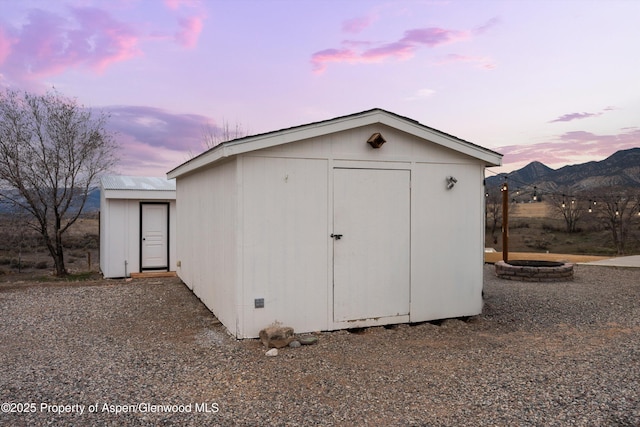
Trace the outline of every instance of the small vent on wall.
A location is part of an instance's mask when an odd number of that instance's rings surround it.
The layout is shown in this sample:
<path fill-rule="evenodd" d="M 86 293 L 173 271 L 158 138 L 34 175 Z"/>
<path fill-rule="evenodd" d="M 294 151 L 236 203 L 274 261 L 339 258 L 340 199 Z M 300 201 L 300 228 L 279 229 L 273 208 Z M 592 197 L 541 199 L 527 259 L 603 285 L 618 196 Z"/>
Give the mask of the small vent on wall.
<path fill-rule="evenodd" d="M 377 133 L 372 134 L 370 138 L 366 141 L 374 148 L 380 148 L 386 141 L 380 133 L 376 132 Z"/>

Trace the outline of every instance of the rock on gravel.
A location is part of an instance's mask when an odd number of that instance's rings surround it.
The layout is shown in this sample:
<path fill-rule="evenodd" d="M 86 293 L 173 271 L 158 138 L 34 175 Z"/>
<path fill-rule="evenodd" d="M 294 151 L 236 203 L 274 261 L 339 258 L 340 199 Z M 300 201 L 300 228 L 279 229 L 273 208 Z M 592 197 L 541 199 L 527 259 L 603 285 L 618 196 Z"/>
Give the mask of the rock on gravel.
<path fill-rule="evenodd" d="M 0 402 L 4 402 L 0 420 L 1 425 L 150 425 L 247 425 L 297 426 L 302 425 L 521 426 L 640 426 L 640 270 L 578 265 L 572 282 L 540 283 L 514 282 L 496 278 L 492 266 L 485 266 L 485 306 L 482 315 L 466 319 L 366 329 L 357 334 L 341 331 L 320 333 L 317 345 L 280 349 L 278 358 L 266 358 L 260 340 L 236 341 L 187 288 L 177 279 L 92 282 L 66 285 L 36 284 L 0 284 Z"/>

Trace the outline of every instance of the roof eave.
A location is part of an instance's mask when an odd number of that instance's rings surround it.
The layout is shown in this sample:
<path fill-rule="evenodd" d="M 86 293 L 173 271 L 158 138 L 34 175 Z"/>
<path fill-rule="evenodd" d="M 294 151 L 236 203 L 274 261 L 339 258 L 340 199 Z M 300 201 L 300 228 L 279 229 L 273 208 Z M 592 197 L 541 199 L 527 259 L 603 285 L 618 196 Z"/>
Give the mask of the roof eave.
<path fill-rule="evenodd" d="M 380 122 L 386 125 L 391 126 L 420 138 L 431 141 L 442 146 L 483 161 L 487 167 L 501 166 L 502 162 L 502 154 L 493 151 L 426 126 L 416 122 L 402 120 L 389 116 L 385 116 Z"/>
<path fill-rule="evenodd" d="M 465 154 L 483 161 L 486 166 L 500 166 L 502 162 L 502 155 L 492 151 L 423 125 L 416 121 L 379 109 L 375 109 L 356 114 L 268 133 L 226 142 L 196 157 L 168 172 L 167 177 L 170 179 L 179 177 L 216 162 L 222 159 L 252 151 L 268 148 L 293 142 L 373 124 L 379 123 L 399 129 L 423 139 L 429 140 L 458 152 Z"/>

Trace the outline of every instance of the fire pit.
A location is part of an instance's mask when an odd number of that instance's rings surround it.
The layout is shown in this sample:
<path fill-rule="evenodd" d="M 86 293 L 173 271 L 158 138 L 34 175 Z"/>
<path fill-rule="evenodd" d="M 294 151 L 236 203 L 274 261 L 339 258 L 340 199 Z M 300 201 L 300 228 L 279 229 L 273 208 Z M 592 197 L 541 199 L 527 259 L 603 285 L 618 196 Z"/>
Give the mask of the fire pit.
<path fill-rule="evenodd" d="M 514 260 L 507 263 L 500 261 L 495 263 L 495 269 L 497 276 L 503 279 L 525 281 L 549 282 L 558 281 L 573 280 L 574 264 L 561 262 L 532 260 Z"/>

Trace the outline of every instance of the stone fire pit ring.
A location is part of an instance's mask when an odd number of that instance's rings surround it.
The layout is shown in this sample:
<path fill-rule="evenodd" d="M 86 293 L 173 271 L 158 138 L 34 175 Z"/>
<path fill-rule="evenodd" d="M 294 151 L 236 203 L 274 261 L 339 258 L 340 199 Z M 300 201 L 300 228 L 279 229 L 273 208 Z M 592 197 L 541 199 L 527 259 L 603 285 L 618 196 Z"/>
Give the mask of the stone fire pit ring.
<path fill-rule="evenodd" d="M 574 273 L 574 264 L 570 263 L 550 261 L 526 260 L 515 260 L 508 263 L 501 261 L 495 262 L 495 267 L 496 275 L 500 278 L 510 280 L 540 282 L 552 282 L 572 280 Z"/>

